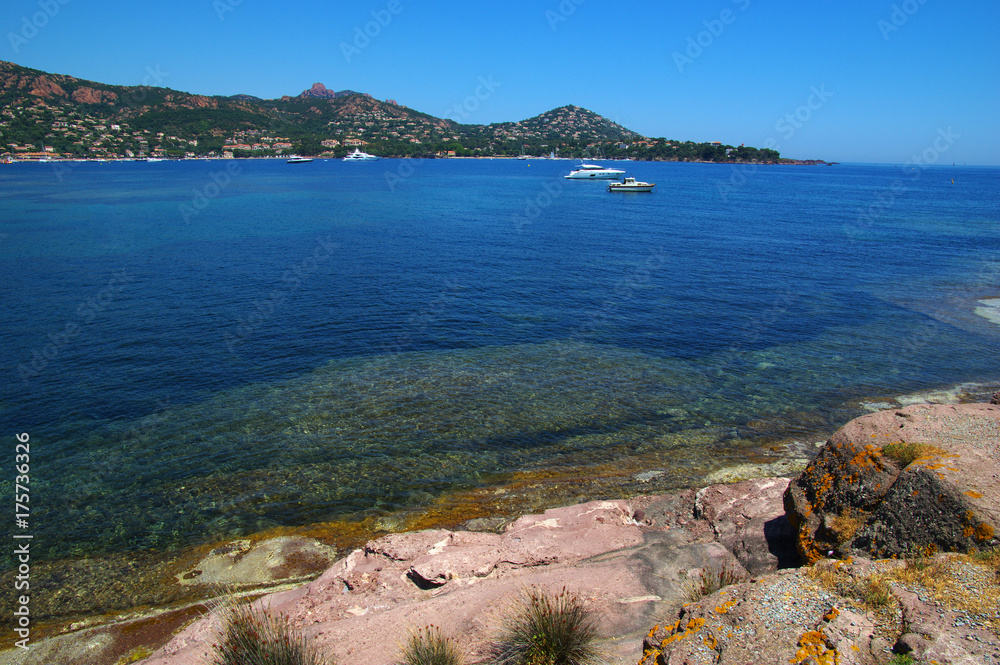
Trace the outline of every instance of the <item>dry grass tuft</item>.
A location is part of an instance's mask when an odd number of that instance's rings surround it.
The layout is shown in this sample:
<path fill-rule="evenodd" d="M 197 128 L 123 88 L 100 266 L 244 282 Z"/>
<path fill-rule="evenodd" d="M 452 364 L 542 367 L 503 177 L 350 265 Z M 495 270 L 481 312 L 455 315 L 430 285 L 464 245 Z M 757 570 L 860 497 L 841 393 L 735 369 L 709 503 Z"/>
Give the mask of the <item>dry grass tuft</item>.
<path fill-rule="evenodd" d="M 710 595 L 727 586 L 745 581 L 747 576 L 743 571 L 728 564 L 720 566 L 710 566 L 702 570 L 698 575 L 688 579 L 685 585 L 686 593 L 688 601 L 695 602 L 701 598 Z"/>
<path fill-rule="evenodd" d="M 284 615 L 276 616 L 251 604 L 236 605 L 230 604 L 222 608 L 223 627 L 220 642 L 214 645 L 215 653 L 212 665 L 324 665 L 330 661 L 322 658 L 301 632 L 294 627 Z"/>
<path fill-rule="evenodd" d="M 838 546 L 842 546 L 851 541 L 858 530 L 864 525 L 866 518 L 862 513 L 852 511 L 848 509 L 839 515 L 830 517 L 828 523 L 830 530 L 834 533 Z"/>
<path fill-rule="evenodd" d="M 838 561 L 823 561 L 807 569 L 807 575 L 822 587 L 846 598 L 850 598 L 862 609 L 878 613 L 888 611 L 894 604 L 894 599 L 890 591 L 889 582 L 885 574 L 876 572 L 862 577 L 857 577 L 850 572 L 848 566 Z"/>
<path fill-rule="evenodd" d="M 463 662 L 461 654 L 457 644 L 454 640 L 446 637 L 438 627 L 432 625 L 416 631 L 411 634 L 407 643 L 402 650 L 402 659 L 399 665 L 459 665 Z"/>
<path fill-rule="evenodd" d="M 596 626 L 590 613 L 579 598 L 565 589 L 553 596 L 540 589 L 528 589 L 519 605 L 510 611 L 504 620 L 502 632 L 491 648 L 493 658 L 490 662 L 500 665 L 590 665 L 604 662 L 595 644 L 597 636 Z"/>
<path fill-rule="evenodd" d="M 991 625 L 993 630 L 1000 633 L 1000 618 L 995 611 L 1000 605 L 1000 548 L 968 555 L 952 554 L 929 560 L 908 560 L 906 565 L 886 574 L 889 580 L 911 587 L 921 587 L 935 601 L 946 607 L 980 616 L 983 620 Z"/>

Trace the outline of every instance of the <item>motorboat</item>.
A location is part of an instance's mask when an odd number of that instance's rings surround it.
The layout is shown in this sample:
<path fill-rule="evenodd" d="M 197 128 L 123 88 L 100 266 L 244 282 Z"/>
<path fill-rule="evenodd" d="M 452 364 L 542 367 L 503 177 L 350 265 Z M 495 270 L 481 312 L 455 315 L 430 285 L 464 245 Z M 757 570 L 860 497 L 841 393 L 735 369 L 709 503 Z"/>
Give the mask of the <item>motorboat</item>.
<path fill-rule="evenodd" d="M 617 169 L 609 168 L 593 164 L 581 164 L 578 168 L 571 171 L 571 173 L 563 177 L 570 179 L 617 179 L 623 175 L 625 171 Z"/>
<path fill-rule="evenodd" d="M 378 156 L 372 155 L 362 151 L 358 148 L 355 148 L 354 152 L 350 153 L 342 161 L 373 161 L 381 158 Z"/>
<path fill-rule="evenodd" d="M 293 156 L 286 160 L 286 163 L 292 164 L 299 163 L 306 163 L 311 162 L 314 160 L 311 158 L 299 156 Z"/>
<path fill-rule="evenodd" d="M 617 192 L 651 192 L 655 184 L 638 181 L 632 177 L 627 177 L 620 183 L 610 183 L 608 186 L 608 191 Z"/>

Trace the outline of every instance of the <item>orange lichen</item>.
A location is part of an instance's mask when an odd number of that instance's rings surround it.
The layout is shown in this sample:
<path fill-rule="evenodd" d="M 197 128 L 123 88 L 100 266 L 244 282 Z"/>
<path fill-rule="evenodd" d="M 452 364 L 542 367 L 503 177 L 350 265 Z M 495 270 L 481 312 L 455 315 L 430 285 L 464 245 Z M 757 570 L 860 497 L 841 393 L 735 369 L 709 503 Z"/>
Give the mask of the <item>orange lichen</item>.
<path fill-rule="evenodd" d="M 650 648 L 644 652 L 637 665 L 655 665 L 657 658 L 661 655 L 662 651 L 657 648 Z"/>
<path fill-rule="evenodd" d="M 992 539 L 994 535 L 994 529 L 989 525 L 985 523 L 981 523 L 973 529 L 971 536 L 977 540 L 982 541 L 988 541 Z"/>
<path fill-rule="evenodd" d="M 881 449 L 868 443 L 862 450 L 858 451 L 850 461 L 848 465 L 864 468 L 871 466 L 877 468 L 880 466 L 878 460 L 884 455 Z"/>
<path fill-rule="evenodd" d="M 709 648 L 715 650 L 718 645 L 718 640 L 713 634 L 709 633 L 709 635 L 703 639 L 703 643 Z"/>
<path fill-rule="evenodd" d="M 684 629 L 679 631 L 680 627 L 680 621 L 675 623 L 670 635 L 661 642 L 661 646 L 680 640 L 695 634 L 705 625 L 705 619 L 700 617 L 689 620 Z"/>
<path fill-rule="evenodd" d="M 839 665 L 840 660 L 837 651 L 828 645 L 824 636 L 821 631 L 807 631 L 798 640 L 798 649 L 795 655 L 789 662 L 793 665 L 798 665 L 807 659 L 811 658 L 820 665 Z"/>
<path fill-rule="evenodd" d="M 720 614 L 724 614 L 728 612 L 738 601 L 735 599 L 733 599 L 715 608 L 716 613 Z"/>
<path fill-rule="evenodd" d="M 964 492 L 964 494 L 972 498 L 982 498 L 982 494 L 976 491 L 972 490 L 969 490 Z"/>
<path fill-rule="evenodd" d="M 828 622 L 832 621 L 838 617 L 840 613 L 838 607 L 832 607 L 828 613 L 823 616 L 823 620 Z"/>

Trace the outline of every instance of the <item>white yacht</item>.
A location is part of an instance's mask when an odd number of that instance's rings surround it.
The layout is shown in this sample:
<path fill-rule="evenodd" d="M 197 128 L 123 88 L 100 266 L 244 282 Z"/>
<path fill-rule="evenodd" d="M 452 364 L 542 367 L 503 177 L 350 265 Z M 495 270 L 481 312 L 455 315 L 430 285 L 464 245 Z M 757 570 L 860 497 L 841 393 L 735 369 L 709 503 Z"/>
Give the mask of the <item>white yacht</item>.
<path fill-rule="evenodd" d="M 311 158 L 299 156 L 292 156 L 285 162 L 291 164 L 300 163 L 308 163 L 314 160 Z"/>
<path fill-rule="evenodd" d="M 655 184 L 639 181 L 632 177 L 627 177 L 620 183 L 615 182 L 608 185 L 608 191 L 615 192 L 651 192 Z"/>
<path fill-rule="evenodd" d="M 612 179 L 616 180 L 625 174 L 624 170 L 609 168 L 593 164 L 581 164 L 578 168 L 571 171 L 571 173 L 563 177 L 570 179 Z"/>
<path fill-rule="evenodd" d="M 342 161 L 371 161 L 380 159 L 379 156 L 372 155 L 362 151 L 359 148 L 355 148 L 354 152 L 347 155 Z"/>

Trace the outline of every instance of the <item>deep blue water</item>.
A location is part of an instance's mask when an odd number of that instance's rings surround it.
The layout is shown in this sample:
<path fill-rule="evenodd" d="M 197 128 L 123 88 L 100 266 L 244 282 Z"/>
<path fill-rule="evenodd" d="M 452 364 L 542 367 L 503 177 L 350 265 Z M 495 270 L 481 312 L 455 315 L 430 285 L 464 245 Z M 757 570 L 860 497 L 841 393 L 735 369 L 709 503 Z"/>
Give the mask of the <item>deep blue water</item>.
<path fill-rule="evenodd" d="M 975 312 L 981 300 L 1000 297 L 1000 168 L 867 165 L 739 167 L 668 163 L 627 163 L 630 174 L 658 184 L 652 195 L 607 193 L 602 183 L 564 180 L 570 161 L 450 160 L 289 164 L 273 161 L 13 165 L 0 168 L 1 420 L 13 451 L 13 432 L 31 433 L 32 527 L 42 556 L 76 556 L 125 548 L 165 549 L 285 525 L 364 516 L 426 505 L 444 491 L 496 482 L 517 471 L 657 455 L 678 484 L 753 456 L 754 439 L 732 434 L 751 422 L 836 410 L 852 400 L 1000 378 L 1000 326 Z"/>

